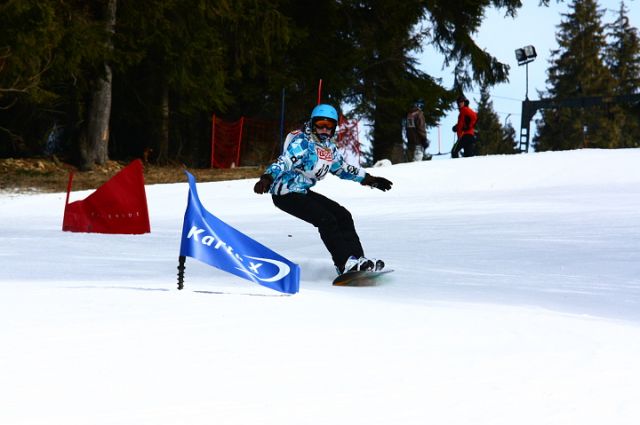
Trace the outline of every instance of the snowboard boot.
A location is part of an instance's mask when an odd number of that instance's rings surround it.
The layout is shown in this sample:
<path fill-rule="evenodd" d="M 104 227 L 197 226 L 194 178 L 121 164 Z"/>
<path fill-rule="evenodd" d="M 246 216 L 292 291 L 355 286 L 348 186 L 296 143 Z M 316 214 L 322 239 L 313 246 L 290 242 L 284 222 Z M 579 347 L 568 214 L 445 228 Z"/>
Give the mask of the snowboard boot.
<path fill-rule="evenodd" d="M 358 271 L 370 271 L 374 270 L 375 266 L 374 262 L 364 257 L 357 258 L 354 256 L 350 256 L 346 263 L 344 268 L 343 273 Z"/>
<path fill-rule="evenodd" d="M 378 259 L 374 261 L 375 263 L 374 271 L 380 271 L 384 269 L 385 265 L 384 261 L 379 259 Z"/>

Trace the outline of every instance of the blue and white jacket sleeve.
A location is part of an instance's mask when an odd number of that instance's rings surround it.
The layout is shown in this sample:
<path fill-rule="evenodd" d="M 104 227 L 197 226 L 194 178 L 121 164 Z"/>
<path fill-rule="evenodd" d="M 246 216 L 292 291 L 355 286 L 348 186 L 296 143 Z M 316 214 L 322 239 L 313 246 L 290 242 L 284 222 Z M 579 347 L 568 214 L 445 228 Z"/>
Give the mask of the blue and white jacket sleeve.
<path fill-rule="evenodd" d="M 271 175 L 276 180 L 284 173 L 293 171 L 297 169 L 302 172 L 304 171 L 304 166 L 307 161 L 309 148 L 309 143 L 303 134 L 298 134 L 287 144 L 282 154 L 269 166 L 267 168 L 265 173 Z"/>
<path fill-rule="evenodd" d="M 274 180 L 270 190 L 272 194 L 281 195 L 292 192 L 300 193 L 304 193 L 316 183 L 316 179 L 312 172 L 314 155 L 310 155 L 309 149 L 310 145 L 309 141 L 301 134 L 294 137 L 281 155 L 266 169 L 265 173 L 270 175 Z"/>
<path fill-rule="evenodd" d="M 342 179 L 355 181 L 360 183 L 364 178 L 366 173 L 364 169 L 347 163 L 342 155 L 334 144 L 333 149 L 333 157 L 334 159 L 330 171 L 333 174 Z"/>

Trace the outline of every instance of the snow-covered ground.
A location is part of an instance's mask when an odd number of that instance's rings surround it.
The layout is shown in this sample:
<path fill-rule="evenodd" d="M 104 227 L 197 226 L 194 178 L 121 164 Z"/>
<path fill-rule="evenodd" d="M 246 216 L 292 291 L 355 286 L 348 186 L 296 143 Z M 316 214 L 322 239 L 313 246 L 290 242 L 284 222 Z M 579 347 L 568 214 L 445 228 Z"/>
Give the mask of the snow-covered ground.
<path fill-rule="evenodd" d="M 368 256 L 383 258 L 395 271 L 380 286 L 364 288 L 331 287 L 334 269 L 314 228 L 275 209 L 269 198 L 252 193 L 253 180 L 197 184 L 200 197 L 208 211 L 302 266 L 301 291 L 288 297 L 187 258 L 185 290 L 176 290 L 177 257 L 188 192 L 187 183 L 147 186 L 152 233 L 140 236 L 85 234 L 61 232 L 65 194 L 0 195 L 0 425 L 317 424 L 434 424 L 497 425 L 638 424 L 640 420 L 640 149 L 626 150 L 593 150 L 475 158 L 397 165 L 369 170 L 395 182 L 387 194 L 329 176 L 317 189 L 351 209 Z M 83 199 L 91 192 L 76 192 L 71 200 Z"/>

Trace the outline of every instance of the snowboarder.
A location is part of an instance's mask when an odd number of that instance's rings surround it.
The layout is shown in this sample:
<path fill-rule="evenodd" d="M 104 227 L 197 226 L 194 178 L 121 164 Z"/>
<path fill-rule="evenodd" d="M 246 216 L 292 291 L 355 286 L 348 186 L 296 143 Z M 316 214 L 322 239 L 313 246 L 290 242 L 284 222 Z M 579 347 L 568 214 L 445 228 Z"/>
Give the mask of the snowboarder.
<path fill-rule="evenodd" d="M 367 173 L 360 167 L 346 163 L 334 142 L 338 117 L 337 109 L 327 104 L 319 104 L 312 110 L 310 120 L 304 131 L 299 132 L 291 137 L 288 145 L 276 161 L 269 165 L 254 187 L 254 192 L 260 194 L 270 192 L 275 206 L 284 211 L 317 227 L 321 238 L 330 254 L 339 274 L 351 271 L 370 270 L 383 270 L 384 261 L 365 257 L 351 214 L 348 210 L 336 202 L 310 189 L 329 172 L 342 179 L 356 181 L 363 185 L 384 191 L 391 190 L 392 182 L 382 177 L 374 177 Z"/>

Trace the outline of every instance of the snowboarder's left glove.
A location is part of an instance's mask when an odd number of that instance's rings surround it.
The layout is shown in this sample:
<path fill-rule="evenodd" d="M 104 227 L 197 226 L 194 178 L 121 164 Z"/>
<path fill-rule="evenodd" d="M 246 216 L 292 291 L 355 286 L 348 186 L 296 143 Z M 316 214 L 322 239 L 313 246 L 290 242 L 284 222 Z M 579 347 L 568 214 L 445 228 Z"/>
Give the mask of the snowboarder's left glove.
<path fill-rule="evenodd" d="M 369 186 L 384 191 L 390 190 L 393 184 L 392 182 L 382 177 L 374 177 L 367 173 L 361 183 L 363 185 Z"/>
<path fill-rule="evenodd" d="M 270 174 L 265 174 L 261 176 L 259 181 L 254 185 L 254 192 L 258 194 L 263 194 L 268 192 L 272 183 L 273 183 L 273 178 Z"/>

